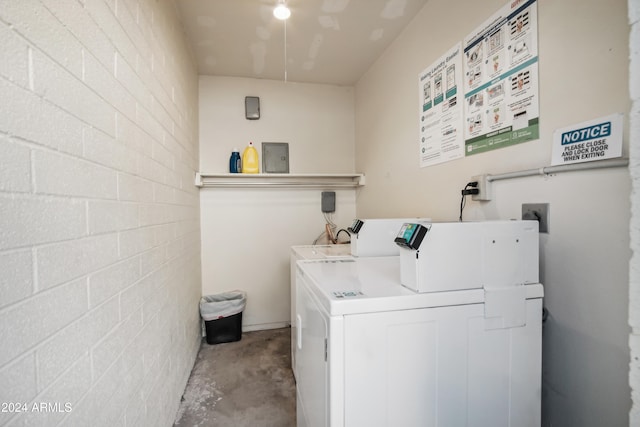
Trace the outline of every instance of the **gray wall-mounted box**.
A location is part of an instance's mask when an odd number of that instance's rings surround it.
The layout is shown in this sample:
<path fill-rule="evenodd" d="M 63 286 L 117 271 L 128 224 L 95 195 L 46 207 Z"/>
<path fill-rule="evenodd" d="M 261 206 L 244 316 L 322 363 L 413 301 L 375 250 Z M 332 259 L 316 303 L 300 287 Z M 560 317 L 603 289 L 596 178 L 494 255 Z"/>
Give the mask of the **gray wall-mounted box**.
<path fill-rule="evenodd" d="M 256 120 L 260 119 L 260 98 L 255 96 L 245 96 L 245 115 L 246 119 L 251 120 Z"/>
<path fill-rule="evenodd" d="M 262 142 L 262 167 L 263 173 L 289 173 L 289 143 L 278 143 Z"/>

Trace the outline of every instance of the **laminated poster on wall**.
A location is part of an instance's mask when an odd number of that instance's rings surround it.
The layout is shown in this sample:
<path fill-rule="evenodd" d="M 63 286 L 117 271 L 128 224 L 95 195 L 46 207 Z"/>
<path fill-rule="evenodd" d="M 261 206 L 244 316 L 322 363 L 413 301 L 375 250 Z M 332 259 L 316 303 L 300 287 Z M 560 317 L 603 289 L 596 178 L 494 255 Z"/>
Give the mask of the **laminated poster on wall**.
<path fill-rule="evenodd" d="M 551 165 L 560 165 L 593 161 L 621 157 L 622 153 L 623 113 L 617 113 L 608 116 L 580 123 L 563 128 L 555 130 L 553 138 Z"/>
<path fill-rule="evenodd" d="M 465 116 L 465 152 L 467 156 L 510 146 L 539 138 L 538 46 L 537 4 L 535 0 L 513 0 L 466 37 L 463 42 L 464 54 L 463 60 L 464 68 L 465 100 L 464 104 Z"/>
<path fill-rule="evenodd" d="M 462 72 L 462 47 L 460 42 L 419 74 L 420 122 L 420 168 L 464 157 L 463 121 L 460 98 L 462 94 L 461 90 Z"/>

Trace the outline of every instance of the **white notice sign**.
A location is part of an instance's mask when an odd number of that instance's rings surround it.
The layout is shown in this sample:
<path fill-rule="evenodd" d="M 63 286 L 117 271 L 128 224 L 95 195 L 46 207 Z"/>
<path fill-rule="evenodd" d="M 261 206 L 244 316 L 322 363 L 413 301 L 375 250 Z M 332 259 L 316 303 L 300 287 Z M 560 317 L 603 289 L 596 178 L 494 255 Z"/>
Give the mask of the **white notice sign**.
<path fill-rule="evenodd" d="M 623 114 L 617 113 L 608 116 L 559 129 L 554 132 L 551 165 L 559 165 L 593 161 L 621 157 L 622 151 Z"/>

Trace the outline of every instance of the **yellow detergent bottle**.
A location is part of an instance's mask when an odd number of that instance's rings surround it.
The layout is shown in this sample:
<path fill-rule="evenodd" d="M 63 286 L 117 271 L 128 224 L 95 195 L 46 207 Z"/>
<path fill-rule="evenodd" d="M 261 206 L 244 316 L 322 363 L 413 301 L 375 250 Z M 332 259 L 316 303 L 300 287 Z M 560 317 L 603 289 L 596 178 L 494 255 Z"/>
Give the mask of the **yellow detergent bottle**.
<path fill-rule="evenodd" d="M 250 173 L 255 174 L 259 173 L 258 153 L 252 142 L 249 142 L 248 146 L 244 149 L 242 157 L 242 173 Z"/>

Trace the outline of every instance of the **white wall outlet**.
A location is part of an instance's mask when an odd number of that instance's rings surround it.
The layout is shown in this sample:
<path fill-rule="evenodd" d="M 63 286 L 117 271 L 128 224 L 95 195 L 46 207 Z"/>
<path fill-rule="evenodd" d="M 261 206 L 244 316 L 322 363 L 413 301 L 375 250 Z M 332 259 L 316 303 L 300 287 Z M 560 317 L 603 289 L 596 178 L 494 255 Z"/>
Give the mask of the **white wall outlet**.
<path fill-rule="evenodd" d="M 491 188 L 491 184 L 488 178 L 489 175 L 486 174 L 482 175 L 474 176 L 471 178 L 471 182 L 476 181 L 478 182 L 478 187 L 479 193 L 475 195 L 472 195 L 472 200 L 477 201 L 488 201 L 492 200 Z"/>

